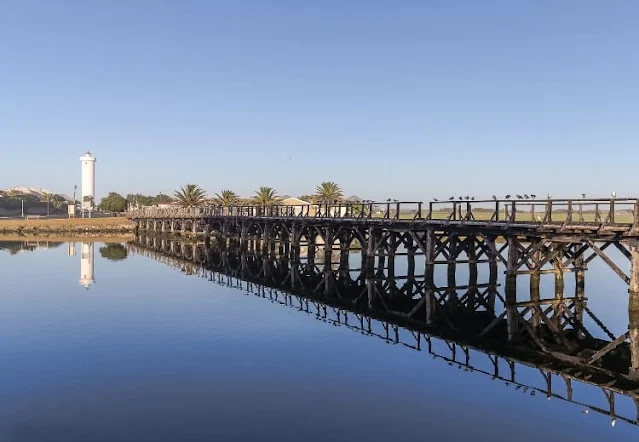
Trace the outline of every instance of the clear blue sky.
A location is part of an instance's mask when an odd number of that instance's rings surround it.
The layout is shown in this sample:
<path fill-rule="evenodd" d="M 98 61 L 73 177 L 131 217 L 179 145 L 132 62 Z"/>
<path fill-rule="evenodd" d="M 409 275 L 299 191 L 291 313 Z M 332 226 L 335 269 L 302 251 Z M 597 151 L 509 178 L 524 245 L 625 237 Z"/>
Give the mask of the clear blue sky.
<path fill-rule="evenodd" d="M 551 193 L 556 196 L 607 195 L 614 189 L 619 196 L 639 195 L 636 174 L 639 155 L 639 1 L 390 1 L 359 0 L 277 1 L 170 1 L 148 0 L 68 1 L 0 0 L 0 188 L 26 184 L 71 194 L 73 184 L 80 184 L 80 156 L 89 148 L 97 157 L 97 197 L 111 190 L 122 192 L 166 193 L 187 182 L 199 183 L 211 193 L 227 187 L 247 196 L 260 185 L 271 185 L 284 195 L 310 193 L 318 182 L 329 179 L 342 185 L 346 193 L 368 198 L 424 199 L 458 194 Z"/>

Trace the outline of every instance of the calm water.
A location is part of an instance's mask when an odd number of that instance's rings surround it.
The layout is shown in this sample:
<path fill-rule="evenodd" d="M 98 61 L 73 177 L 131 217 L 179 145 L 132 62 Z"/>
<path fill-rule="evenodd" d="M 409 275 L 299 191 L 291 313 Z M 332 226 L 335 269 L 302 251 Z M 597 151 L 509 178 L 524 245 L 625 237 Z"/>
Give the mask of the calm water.
<path fill-rule="evenodd" d="M 593 412 L 582 414 L 584 407 L 515 389 L 478 372 L 468 372 L 420 352 L 320 320 L 311 315 L 176 270 L 144 256 L 129 253 L 125 260 L 118 248 L 100 251 L 104 244 L 79 244 L 27 251 L 0 250 L 1 287 L 0 332 L 0 441 L 194 441 L 205 440 L 356 441 L 507 440 L 512 437 L 519 441 L 559 440 L 572 441 L 630 440 L 639 437 L 639 427 L 623 422 L 611 428 L 610 417 Z M 627 290 L 611 272 L 594 263 L 586 276 L 590 305 L 615 333 L 627 328 Z M 575 400 L 606 407 L 606 399 L 598 388 L 575 384 Z M 540 373 L 531 368 L 519 367 L 518 376 L 534 385 L 544 385 Z M 634 418 L 634 406 L 628 398 L 619 396 L 616 411 Z"/>

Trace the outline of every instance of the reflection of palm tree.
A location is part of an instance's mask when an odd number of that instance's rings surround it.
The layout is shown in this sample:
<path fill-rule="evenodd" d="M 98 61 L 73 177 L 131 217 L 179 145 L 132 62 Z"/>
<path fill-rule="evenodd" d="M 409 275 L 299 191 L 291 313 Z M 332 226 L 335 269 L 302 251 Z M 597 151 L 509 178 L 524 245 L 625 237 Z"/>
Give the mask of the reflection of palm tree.
<path fill-rule="evenodd" d="M 276 204 L 279 200 L 276 190 L 270 187 L 261 186 L 259 190 L 255 192 L 255 196 L 253 198 L 254 202 L 260 205 L 265 206 Z"/>
<path fill-rule="evenodd" d="M 215 201 L 219 204 L 223 206 L 228 206 L 239 203 L 239 197 L 236 193 L 231 190 L 227 190 L 225 189 L 220 192 L 215 194 Z"/>
<path fill-rule="evenodd" d="M 206 196 L 206 192 L 197 185 L 193 184 L 187 184 L 174 192 L 174 196 L 183 207 L 190 207 L 202 205 L 204 203 Z"/>
<path fill-rule="evenodd" d="M 322 182 L 316 189 L 316 196 L 317 202 L 324 203 L 334 203 L 343 199 L 343 193 L 339 185 L 333 182 Z"/>

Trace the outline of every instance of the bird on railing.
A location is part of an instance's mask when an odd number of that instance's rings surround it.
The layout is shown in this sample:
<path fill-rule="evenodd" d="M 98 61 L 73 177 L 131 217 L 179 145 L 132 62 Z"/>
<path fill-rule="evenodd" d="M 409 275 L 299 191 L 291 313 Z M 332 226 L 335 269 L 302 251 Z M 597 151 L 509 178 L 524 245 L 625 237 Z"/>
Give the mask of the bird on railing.
<path fill-rule="evenodd" d="M 536 199 L 536 195 L 535 194 L 531 194 L 530 196 L 532 199 Z"/>
<path fill-rule="evenodd" d="M 466 195 L 465 198 L 465 200 L 470 200 L 470 196 Z"/>
<path fill-rule="evenodd" d="M 391 200 L 391 198 L 389 198 L 385 201 L 390 202 Z"/>
<path fill-rule="evenodd" d="M 433 201 L 438 202 L 439 200 L 437 198 L 433 198 Z"/>
<path fill-rule="evenodd" d="M 612 198 L 616 198 L 617 195 L 615 191 L 612 191 L 611 194 Z"/>
<path fill-rule="evenodd" d="M 461 195 L 459 198 L 460 201 L 463 201 L 463 197 Z"/>
<path fill-rule="evenodd" d="M 473 197 L 472 195 L 471 200 L 474 201 L 475 199 L 474 195 Z"/>
<path fill-rule="evenodd" d="M 454 195 L 453 197 L 452 195 L 449 199 L 449 201 L 451 201 L 455 199 Z"/>
<path fill-rule="evenodd" d="M 493 200 L 497 200 L 497 196 L 493 194 L 492 197 Z"/>
<path fill-rule="evenodd" d="M 510 193 L 509 195 L 508 193 L 505 197 L 505 199 L 510 199 L 511 197 Z"/>
<path fill-rule="evenodd" d="M 552 199 L 552 195 L 551 194 L 547 194 L 547 199 Z"/>
<path fill-rule="evenodd" d="M 587 193 L 582 193 L 581 195 L 583 199 L 585 199 L 587 195 L 585 194 Z"/>
<path fill-rule="evenodd" d="M 523 199 L 523 197 L 519 194 L 516 195 L 517 199 Z"/>
<path fill-rule="evenodd" d="M 524 198 L 527 200 L 530 198 L 528 194 L 524 194 Z"/>

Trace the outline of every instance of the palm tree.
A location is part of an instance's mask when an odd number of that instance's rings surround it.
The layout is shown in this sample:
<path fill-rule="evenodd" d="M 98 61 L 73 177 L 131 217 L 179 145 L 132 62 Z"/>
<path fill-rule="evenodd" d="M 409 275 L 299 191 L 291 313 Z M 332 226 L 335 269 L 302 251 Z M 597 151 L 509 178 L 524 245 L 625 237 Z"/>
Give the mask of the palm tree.
<path fill-rule="evenodd" d="M 225 189 L 220 192 L 215 194 L 215 201 L 219 204 L 223 206 L 228 206 L 233 205 L 239 203 L 240 199 L 238 195 L 234 191 Z"/>
<path fill-rule="evenodd" d="M 315 196 L 318 202 L 323 203 L 335 203 L 343 199 L 343 193 L 339 185 L 333 182 L 322 182 L 316 189 L 316 194 Z"/>
<path fill-rule="evenodd" d="M 191 207 L 198 206 L 203 204 L 206 198 L 206 192 L 196 184 L 186 184 L 179 189 L 174 192 L 174 197 L 177 199 L 178 203 L 184 207 Z"/>
<path fill-rule="evenodd" d="M 255 196 L 253 197 L 253 201 L 259 205 L 266 206 L 276 204 L 279 200 L 276 190 L 270 187 L 261 186 L 259 190 L 255 192 Z"/>

